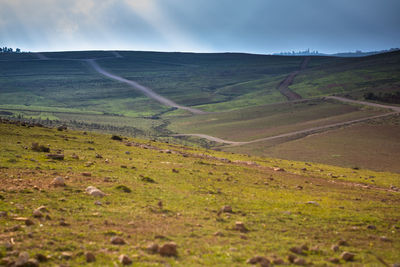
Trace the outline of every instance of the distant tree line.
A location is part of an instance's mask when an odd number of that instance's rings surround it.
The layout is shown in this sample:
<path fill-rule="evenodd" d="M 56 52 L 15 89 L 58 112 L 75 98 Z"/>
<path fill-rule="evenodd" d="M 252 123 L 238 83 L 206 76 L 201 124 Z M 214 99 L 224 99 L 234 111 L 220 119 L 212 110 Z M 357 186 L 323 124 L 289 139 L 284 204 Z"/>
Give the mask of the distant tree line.
<path fill-rule="evenodd" d="M 21 49 L 20 48 L 16 48 L 15 50 L 12 48 L 7 47 L 3 47 L 1 48 L 0 46 L 0 53 L 21 53 Z"/>
<path fill-rule="evenodd" d="M 398 92 L 390 93 L 380 93 L 376 94 L 372 92 L 365 93 L 364 95 L 364 99 L 368 100 L 379 101 L 383 102 L 388 103 L 400 104 L 400 91 L 396 91 Z"/>

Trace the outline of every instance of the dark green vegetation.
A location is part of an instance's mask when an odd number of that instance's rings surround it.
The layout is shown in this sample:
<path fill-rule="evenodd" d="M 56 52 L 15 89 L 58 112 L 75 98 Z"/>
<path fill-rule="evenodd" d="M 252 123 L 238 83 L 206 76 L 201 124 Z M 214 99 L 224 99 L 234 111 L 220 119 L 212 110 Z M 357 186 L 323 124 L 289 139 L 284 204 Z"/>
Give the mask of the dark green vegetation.
<path fill-rule="evenodd" d="M 194 137 L 171 138 L 173 133 L 195 133 L 206 134 L 232 141 L 247 141 L 334 124 L 386 113 L 388 110 L 345 103 L 322 98 L 333 94 L 355 99 L 392 104 L 396 105 L 400 86 L 400 51 L 360 58 L 311 57 L 306 67 L 298 72 L 305 57 L 272 56 L 228 53 L 222 54 L 203 54 L 181 53 L 85 51 L 32 54 L 0 54 L 0 116 L 22 120 L 28 120 L 51 126 L 64 124 L 73 129 L 92 130 L 201 146 L 258 155 L 268 155 L 282 158 L 312 161 L 349 167 L 358 166 L 380 170 L 398 171 L 398 130 L 396 125 L 389 124 L 388 120 L 369 122 L 368 133 L 361 127 L 354 127 L 352 131 L 344 127 L 332 129 L 339 133 L 334 136 L 326 129 L 315 135 L 302 134 L 276 140 L 232 147 Z M 164 106 L 136 91 L 127 85 L 100 75 L 83 60 L 95 57 L 99 65 L 108 72 L 139 83 L 150 88 L 157 93 L 182 105 L 189 106 L 214 113 L 194 116 L 188 112 Z M 284 79 L 293 73 L 297 74 L 288 88 L 307 100 L 298 102 L 288 102 L 278 89 Z M 371 155 L 371 151 L 378 149 L 379 153 Z M 348 145 L 333 145 L 344 141 Z M 293 144 L 292 150 L 285 147 Z"/>
<path fill-rule="evenodd" d="M 400 85 L 400 51 L 361 58 L 348 58 L 344 59 L 340 58 L 327 62 L 322 65 L 307 69 L 297 76 L 294 83 L 290 88 L 304 97 L 311 97 L 335 94 L 358 99 L 363 99 L 366 93 L 393 93 L 399 91 Z M 309 63 L 312 64 L 313 60 Z"/>
<path fill-rule="evenodd" d="M 325 165 L 232 154 L 136 139 L 113 140 L 110 135 L 43 128 L 0 123 L 0 257 L 3 264 L 12 262 L 24 251 L 31 258 L 46 259 L 42 266 L 62 264 L 77 266 L 86 265 L 85 253 L 92 252 L 97 260 L 91 266 L 112 266 L 121 254 L 127 254 L 133 261 L 132 266 L 163 266 L 167 264 L 181 266 L 245 266 L 247 260 L 257 255 L 264 256 L 271 261 L 281 259 L 288 265 L 288 256 L 293 255 L 315 265 L 331 264 L 327 259 L 338 259 L 342 265 L 347 263 L 339 256 L 345 251 L 355 254 L 354 260 L 346 264 L 354 266 L 379 266 L 381 260 L 388 264 L 400 263 L 400 216 L 398 209 L 400 202 L 400 175 L 394 173 L 342 168 Z M 177 245 L 177 257 L 164 257 L 146 250 L 150 242 L 161 245 L 174 241 Z M 62 153 L 65 160 L 54 160 L 46 158 L 47 152 L 32 151 L 32 142 L 50 148 L 50 153 Z M 89 186 L 95 186 L 107 195 L 101 198 L 89 195 L 85 190 Z M 55 177 L 63 177 L 66 186 L 55 187 L 52 182 Z M 111 238 L 122 237 L 126 244 L 122 245 L 111 244 Z M 33 211 L 41 206 L 41 215 Z M 338 245 L 338 251 L 332 250 L 332 245 Z M 293 249 L 305 245 L 302 249 Z"/>

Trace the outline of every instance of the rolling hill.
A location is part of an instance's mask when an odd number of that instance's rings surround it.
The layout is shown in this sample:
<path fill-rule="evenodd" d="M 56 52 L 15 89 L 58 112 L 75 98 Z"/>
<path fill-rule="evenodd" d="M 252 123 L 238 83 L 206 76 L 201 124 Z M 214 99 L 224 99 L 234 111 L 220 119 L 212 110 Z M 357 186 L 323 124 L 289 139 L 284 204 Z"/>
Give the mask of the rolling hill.
<path fill-rule="evenodd" d="M 86 129 L 193 145 L 257 155 L 267 155 L 282 158 L 336 164 L 340 166 L 370 168 L 377 170 L 399 171 L 398 166 L 399 151 L 398 144 L 399 117 L 389 109 L 346 102 L 325 97 L 332 95 L 363 101 L 386 101 L 399 92 L 400 76 L 400 51 L 360 58 L 314 57 L 289 57 L 230 53 L 210 54 L 141 52 L 125 51 L 83 51 L 79 52 L 29 53 L 0 55 L 0 111 L 4 117 L 37 122 L 48 125 L 67 125 L 75 129 Z M 208 135 L 217 140 L 223 139 L 229 142 L 242 142 L 240 146 L 232 146 L 192 136 L 182 137 L 182 134 Z M 156 97 L 139 91 L 137 86 L 149 89 Z M 96 70 L 89 62 L 95 62 L 104 74 Z M 167 99 L 169 104 L 157 100 L 157 96 Z M 192 114 L 191 109 L 205 114 Z M 303 154 L 310 147 L 317 147 Z M 134 81 L 137 85 L 132 85 L 127 82 Z M 398 105 L 392 102 L 388 105 Z"/>
<path fill-rule="evenodd" d="M 347 168 L 303 162 L 290 161 L 221 152 L 152 141 L 87 132 L 42 127 L 38 125 L 2 120 L 0 124 L 0 253 L 1 265 L 45 266 L 54 265 L 83 266 L 107 266 L 127 264 L 134 266 L 245 266 L 247 262 L 269 267 L 269 262 L 275 265 L 326 265 L 337 264 L 353 266 L 375 266 L 384 263 L 388 265 L 400 262 L 400 237 L 399 226 L 400 180 L 399 174 Z"/>

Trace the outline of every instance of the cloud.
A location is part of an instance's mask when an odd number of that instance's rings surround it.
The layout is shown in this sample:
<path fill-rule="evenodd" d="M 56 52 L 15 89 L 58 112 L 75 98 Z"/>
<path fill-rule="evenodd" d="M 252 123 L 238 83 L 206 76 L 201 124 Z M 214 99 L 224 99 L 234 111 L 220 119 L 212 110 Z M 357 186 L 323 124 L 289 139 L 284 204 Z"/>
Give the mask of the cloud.
<path fill-rule="evenodd" d="M 0 45 L 20 47 L 26 50 L 58 50 L 103 49 L 156 50 L 165 51 L 240 51 L 261 53 L 311 48 L 329 52 L 360 49 L 365 50 L 400 46 L 400 36 L 398 29 L 400 18 L 397 13 L 400 8 L 400 1 L 396 0 L 328 0 L 324 1 L 316 0 L 260 0 L 242 1 L 220 0 L 44 0 L 0 0 Z"/>

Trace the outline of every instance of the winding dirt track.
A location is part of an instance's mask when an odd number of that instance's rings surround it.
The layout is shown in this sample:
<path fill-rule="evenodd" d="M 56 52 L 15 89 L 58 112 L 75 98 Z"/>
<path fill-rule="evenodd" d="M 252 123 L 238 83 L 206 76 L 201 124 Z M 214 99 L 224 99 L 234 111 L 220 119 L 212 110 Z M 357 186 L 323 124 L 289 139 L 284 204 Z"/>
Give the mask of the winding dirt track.
<path fill-rule="evenodd" d="M 154 92 L 153 90 L 138 83 L 113 74 L 107 71 L 100 67 L 100 66 L 96 61 L 100 59 L 119 58 L 123 58 L 119 53 L 115 51 L 111 51 L 112 57 L 107 57 L 91 59 L 74 59 L 54 58 L 50 58 L 40 53 L 35 53 L 39 60 L 58 60 L 81 61 L 86 62 L 97 72 L 111 79 L 128 84 L 136 90 L 164 105 L 172 107 L 179 109 L 188 111 L 194 114 L 206 114 L 209 113 L 198 109 L 191 108 L 186 106 L 180 105 L 171 100 L 164 97 Z"/>
<path fill-rule="evenodd" d="M 142 85 L 134 81 L 128 80 L 124 78 L 110 73 L 105 70 L 99 66 L 95 59 L 86 59 L 85 61 L 95 70 L 99 73 L 111 79 L 128 84 L 135 89 L 141 92 L 145 95 L 155 100 L 164 105 L 188 111 L 194 114 L 206 114 L 207 112 L 200 110 L 180 105 L 156 93 L 149 88 Z"/>
<path fill-rule="evenodd" d="M 249 141 L 234 141 L 226 140 L 216 137 L 203 134 L 180 134 L 172 135 L 177 137 L 182 136 L 193 136 L 202 138 L 219 143 L 227 144 L 229 146 L 237 146 L 255 143 L 259 142 L 268 141 L 281 138 L 294 136 L 299 135 L 307 135 L 311 134 L 325 130 L 342 126 L 350 125 L 356 123 L 367 121 L 373 119 L 380 118 L 400 113 L 400 107 L 379 104 L 362 101 L 346 99 L 347 98 L 332 96 L 325 97 L 326 98 L 348 103 L 352 103 L 382 108 L 389 109 L 393 111 L 393 112 L 358 119 L 337 123 L 306 129 L 268 137 L 253 140 Z"/>

